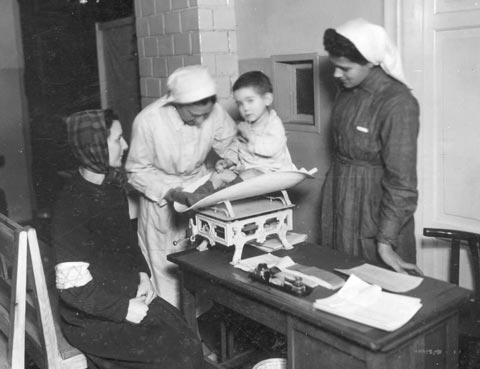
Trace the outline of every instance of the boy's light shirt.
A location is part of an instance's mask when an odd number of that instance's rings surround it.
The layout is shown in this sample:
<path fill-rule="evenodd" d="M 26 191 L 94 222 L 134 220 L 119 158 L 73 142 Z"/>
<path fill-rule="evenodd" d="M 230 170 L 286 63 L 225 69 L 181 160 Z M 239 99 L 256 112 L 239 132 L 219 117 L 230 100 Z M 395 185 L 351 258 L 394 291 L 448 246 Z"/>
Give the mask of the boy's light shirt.
<path fill-rule="evenodd" d="M 287 140 L 284 127 L 282 122 L 273 109 L 268 113 L 254 123 L 242 122 L 238 123 L 238 130 L 243 133 L 248 142 L 243 142 L 237 138 L 236 143 L 237 147 L 238 162 L 242 169 L 256 168 L 264 171 L 291 170 L 295 170 L 296 168 L 292 161 L 287 145 Z"/>

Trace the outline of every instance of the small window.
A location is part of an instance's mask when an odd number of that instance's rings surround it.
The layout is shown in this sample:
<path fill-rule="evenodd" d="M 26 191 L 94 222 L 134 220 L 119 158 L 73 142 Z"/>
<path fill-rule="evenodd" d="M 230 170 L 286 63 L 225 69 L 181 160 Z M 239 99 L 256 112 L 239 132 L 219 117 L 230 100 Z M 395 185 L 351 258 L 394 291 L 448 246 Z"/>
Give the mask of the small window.
<path fill-rule="evenodd" d="M 274 103 L 275 109 L 284 123 L 287 129 L 292 130 L 318 131 L 319 123 L 319 72 L 318 54 L 306 54 L 284 55 L 272 56 L 273 65 Z"/>

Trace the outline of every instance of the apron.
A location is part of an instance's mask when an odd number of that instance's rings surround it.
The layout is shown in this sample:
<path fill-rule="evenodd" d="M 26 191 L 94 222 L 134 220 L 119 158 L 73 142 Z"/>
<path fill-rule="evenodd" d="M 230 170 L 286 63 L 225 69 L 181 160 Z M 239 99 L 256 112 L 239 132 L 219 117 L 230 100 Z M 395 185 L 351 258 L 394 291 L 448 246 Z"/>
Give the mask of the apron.
<path fill-rule="evenodd" d="M 188 217 L 186 213 L 182 214 L 176 213 L 172 204 L 163 201 L 159 203 L 153 201 L 142 195 L 139 200 L 139 210 L 138 227 L 139 245 L 149 265 L 151 271 L 153 283 L 158 295 L 176 307 L 180 307 L 180 302 L 179 281 L 177 273 L 177 265 L 168 261 L 166 255 L 185 250 L 188 244 L 187 239 Z M 189 183 L 194 181 L 206 174 L 207 170 L 203 166 L 203 169 L 183 183 Z"/>

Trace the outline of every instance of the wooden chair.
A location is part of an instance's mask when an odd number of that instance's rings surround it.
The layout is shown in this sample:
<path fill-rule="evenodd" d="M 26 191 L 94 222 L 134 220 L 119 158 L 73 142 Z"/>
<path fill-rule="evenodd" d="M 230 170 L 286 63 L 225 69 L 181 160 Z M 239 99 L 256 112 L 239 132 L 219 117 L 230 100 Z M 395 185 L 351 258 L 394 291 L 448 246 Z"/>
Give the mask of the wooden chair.
<path fill-rule="evenodd" d="M 459 338 L 460 356 L 459 354 L 460 368 L 480 368 L 480 260 L 479 256 L 480 252 L 480 234 L 465 232 L 457 230 L 430 228 L 424 228 L 423 232 L 424 236 L 445 239 L 449 240 L 451 249 L 449 267 L 449 279 L 451 283 L 458 285 L 459 281 L 460 257 L 460 246 L 463 244 L 468 247 L 473 273 L 474 285 L 474 292 L 469 302 L 460 312 L 459 330 L 460 334 Z"/>
<path fill-rule="evenodd" d="M 62 335 L 59 325 L 59 317 L 56 310 L 56 291 L 49 291 L 45 277 L 40 249 L 36 234 L 33 228 L 23 227 L 4 216 L 0 213 L 0 330 L 8 339 L 8 347 L 10 363 L 13 368 L 24 368 L 24 358 L 25 350 L 39 368 L 47 368 L 82 369 L 87 368 L 87 362 L 85 356 L 78 350 L 70 345 Z"/>

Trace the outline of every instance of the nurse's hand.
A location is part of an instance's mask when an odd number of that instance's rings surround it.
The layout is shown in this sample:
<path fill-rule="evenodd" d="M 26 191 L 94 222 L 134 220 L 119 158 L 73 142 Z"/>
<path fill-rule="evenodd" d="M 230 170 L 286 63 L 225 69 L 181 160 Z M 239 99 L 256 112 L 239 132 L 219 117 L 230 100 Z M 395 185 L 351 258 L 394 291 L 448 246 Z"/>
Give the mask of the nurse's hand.
<path fill-rule="evenodd" d="M 144 318 L 147 314 L 148 310 L 148 306 L 145 302 L 146 296 L 142 296 L 130 299 L 126 318 L 125 319 L 130 322 L 135 324 L 139 324 Z"/>
<path fill-rule="evenodd" d="M 215 165 L 215 171 L 218 173 L 223 172 L 224 170 L 232 167 L 235 166 L 235 163 L 229 159 L 221 159 L 217 161 Z"/>
<path fill-rule="evenodd" d="M 156 294 L 150 279 L 146 273 L 142 272 L 139 273 L 140 277 L 140 282 L 138 286 L 137 291 L 136 297 L 145 296 L 145 302 L 148 306 L 150 304 L 152 300 L 156 297 Z"/>
<path fill-rule="evenodd" d="M 423 276 L 423 272 L 414 264 L 406 262 L 394 251 L 391 245 L 385 243 L 379 242 L 377 244 L 377 249 L 380 256 L 384 263 L 388 265 L 397 272 L 406 274 L 410 271 L 420 276 Z"/>

